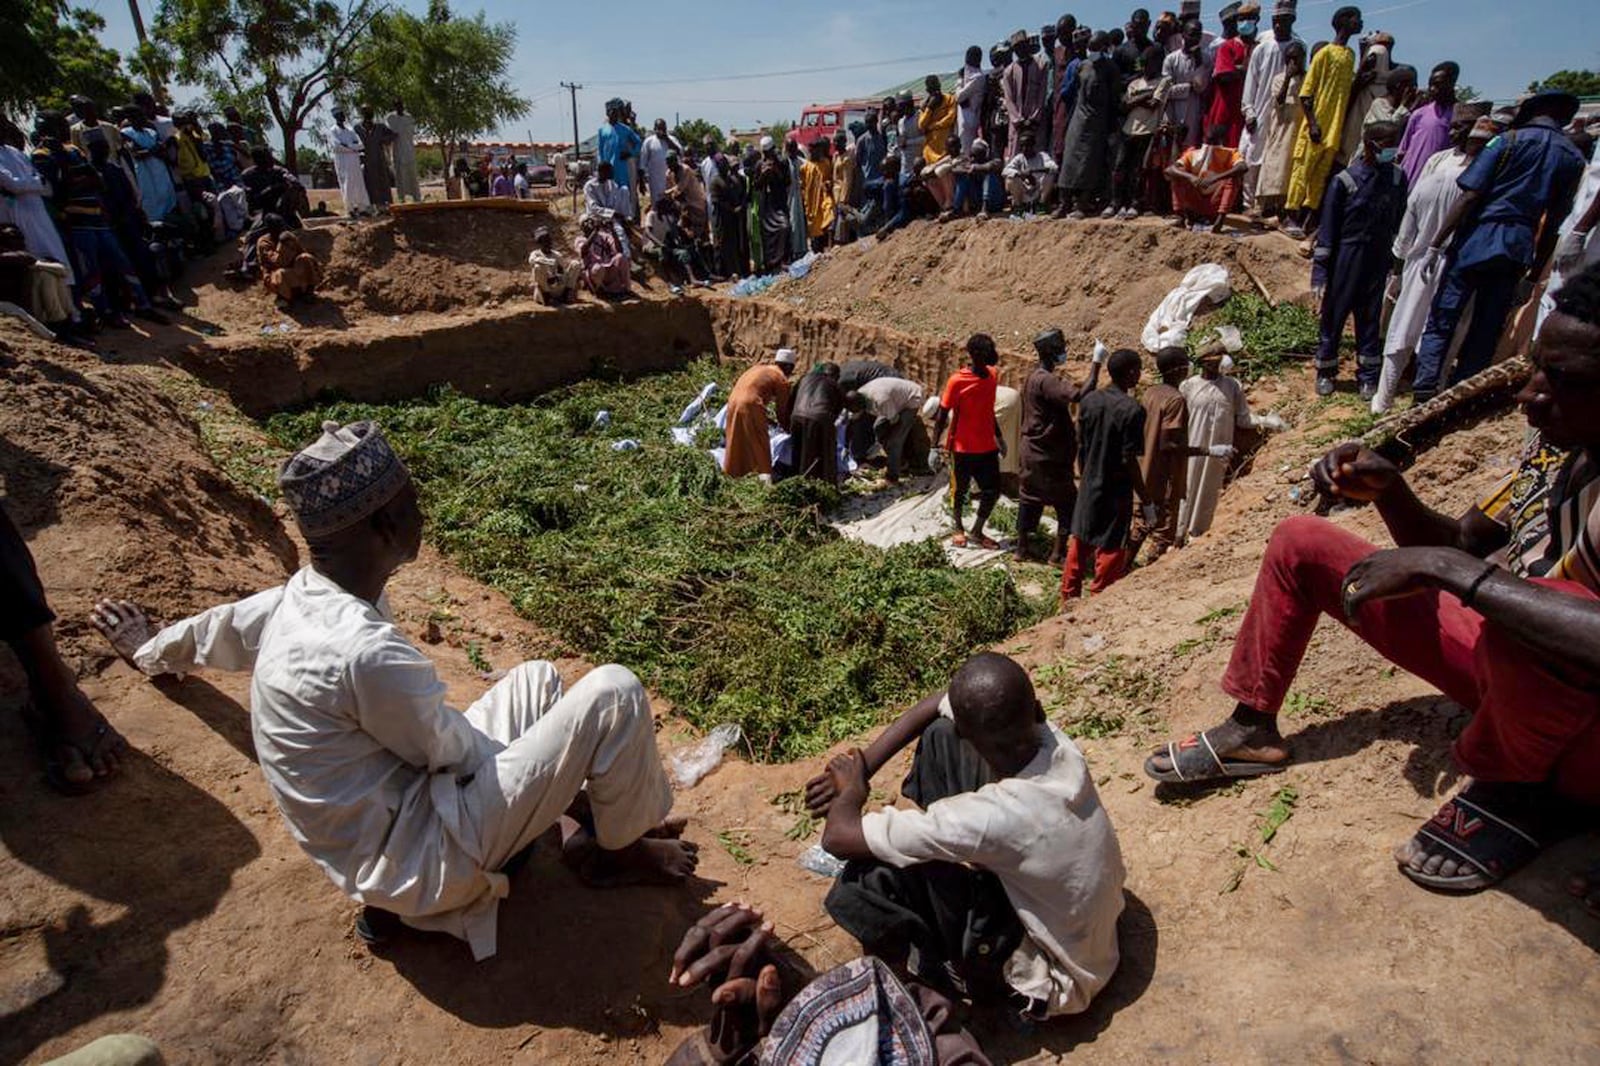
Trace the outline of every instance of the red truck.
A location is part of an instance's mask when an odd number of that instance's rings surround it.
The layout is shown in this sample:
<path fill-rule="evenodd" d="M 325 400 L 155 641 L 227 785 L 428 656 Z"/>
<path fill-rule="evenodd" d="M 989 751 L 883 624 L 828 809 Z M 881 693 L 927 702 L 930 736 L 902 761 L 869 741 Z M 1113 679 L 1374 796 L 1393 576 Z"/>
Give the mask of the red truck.
<path fill-rule="evenodd" d="M 832 138 L 835 133 L 841 130 L 847 131 L 850 123 L 863 120 L 868 112 L 877 110 L 882 101 L 861 99 L 829 104 L 812 104 L 804 109 L 794 133 L 797 142 L 803 148 L 822 138 Z"/>

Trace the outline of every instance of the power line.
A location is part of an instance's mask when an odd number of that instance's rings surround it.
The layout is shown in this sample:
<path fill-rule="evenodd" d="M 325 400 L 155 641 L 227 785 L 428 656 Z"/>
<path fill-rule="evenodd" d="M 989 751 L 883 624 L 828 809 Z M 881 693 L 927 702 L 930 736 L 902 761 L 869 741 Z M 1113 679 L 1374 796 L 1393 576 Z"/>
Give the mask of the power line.
<path fill-rule="evenodd" d="M 950 59 L 952 53 L 940 53 L 860 63 L 783 70 L 767 72 L 648 80 L 607 80 L 604 84 L 611 86 L 652 86 L 758 80 L 782 77 L 857 70 L 917 62 L 930 62 Z"/>

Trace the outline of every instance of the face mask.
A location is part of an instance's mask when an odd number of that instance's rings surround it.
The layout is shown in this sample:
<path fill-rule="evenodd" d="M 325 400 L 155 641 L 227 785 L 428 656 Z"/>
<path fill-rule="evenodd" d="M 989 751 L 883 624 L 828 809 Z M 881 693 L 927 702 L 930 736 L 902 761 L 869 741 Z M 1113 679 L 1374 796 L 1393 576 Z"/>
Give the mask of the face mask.
<path fill-rule="evenodd" d="M 1381 163 L 1393 163 L 1397 156 L 1397 148 L 1393 147 L 1389 147 L 1380 150 L 1378 154 L 1378 161 Z"/>
<path fill-rule="evenodd" d="M 1258 24 L 1254 21 L 1244 21 L 1239 23 L 1237 27 L 1238 31 L 1242 36 L 1249 37 L 1255 37 L 1258 31 Z"/>
<path fill-rule="evenodd" d="M 1219 366 L 1220 373 L 1224 375 L 1230 375 L 1236 366 L 1231 356 L 1225 354 L 1220 361 Z"/>

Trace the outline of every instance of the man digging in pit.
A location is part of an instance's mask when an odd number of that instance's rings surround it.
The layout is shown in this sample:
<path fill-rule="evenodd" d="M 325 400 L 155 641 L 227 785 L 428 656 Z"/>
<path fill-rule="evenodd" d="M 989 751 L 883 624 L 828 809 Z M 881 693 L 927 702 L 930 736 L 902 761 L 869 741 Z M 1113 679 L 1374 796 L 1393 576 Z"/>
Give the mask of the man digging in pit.
<path fill-rule="evenodd" d="M 1537 856 L 1547 845 L 1593 821 L 1600 798 L 1600 399 L 1600 269 L 1599 265 L 1565 285 L 1530 357 L 1533 373 L 1516 397 L 1534 433 L 1521 466 L 1484 501 L 1455 520 L 1420 503 L 1394 464 L 1354 442 L 1334 449 L 1311 470 L 1318 489 L 1330 498 L 1374 503 L 1398 547 L 1384 551 L 1323 519 L 1296 516 L 1279 525 L 1270 541 L 1221 688 L 1239 703 L 1231 717 L 1213 728 L 1167 745 L 1149 758 L 1145 771 L 1161 782 L 1209 782 L 1276 772 L 1288 766 L 1292 754 L 1276 720 L 1322 614 L 1336 619 L 1392 662 L 1427 681 L 1474 714 L 1452 748 L 1455 761 L 1469 778 L 1467 785 L 1395 852 L 1402 874 L 1430 888 L 1470 892 L 1498 883 Z M 1600 869 L 1572 886 L 1593 908 L 1600 903 Z"/>
<path fill-rule="evenodd" d="M 479 960 L 495 954 L 498 901 L 510 892 L 506 868 L 566 813 L 564 854 L 590 884 L 677 883 L 695 871 L 698 847 L 680 839 L 682 819 L 665 820 L 673 800 L 656 749 L 648 696 L 635 675 L 619 665 L 600 666 L 566 692 L 551 663 L 522 663 L 462 714 L 444 704 L 445 688 L 432 665 L 393 622 L 383 590 L 394 572 L 417 557 L 424 523 L 409 473 L 376 424 L 328 424 L 319 439 L 287 461 L 278 481 L 309 547 L 312 562 L 283 585 L 155 631 L 138 607 L 125 602 L 101 602 L 94 621 L 129 662 L 150 676 L 185 673 L 200 667 L 252 671 L 251 716 L 255 746 L 267 784 L 295 839 L 342 891 L 366 905 L 356 931 L 370 942 L 379 943 L 401 923 L 464 938 Z"/>

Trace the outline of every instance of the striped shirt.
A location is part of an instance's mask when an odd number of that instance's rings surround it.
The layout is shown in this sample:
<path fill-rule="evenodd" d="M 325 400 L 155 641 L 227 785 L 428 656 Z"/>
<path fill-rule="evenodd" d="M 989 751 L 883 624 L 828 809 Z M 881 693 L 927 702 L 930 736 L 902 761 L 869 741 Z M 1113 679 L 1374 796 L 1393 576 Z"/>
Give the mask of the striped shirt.
<path fill-rule="evenodd" d="M 1534 433 L 1525 448 L 1519 468 L 1498 485 L 1478 507 L 1485 515 L 1508 530 L 1509 538 L 1504 563 L 1515 575 L 1575 581 L 1600 595 L 1600 468 L 1584 449 L 1569 450 L 1552 447 Z"/>

